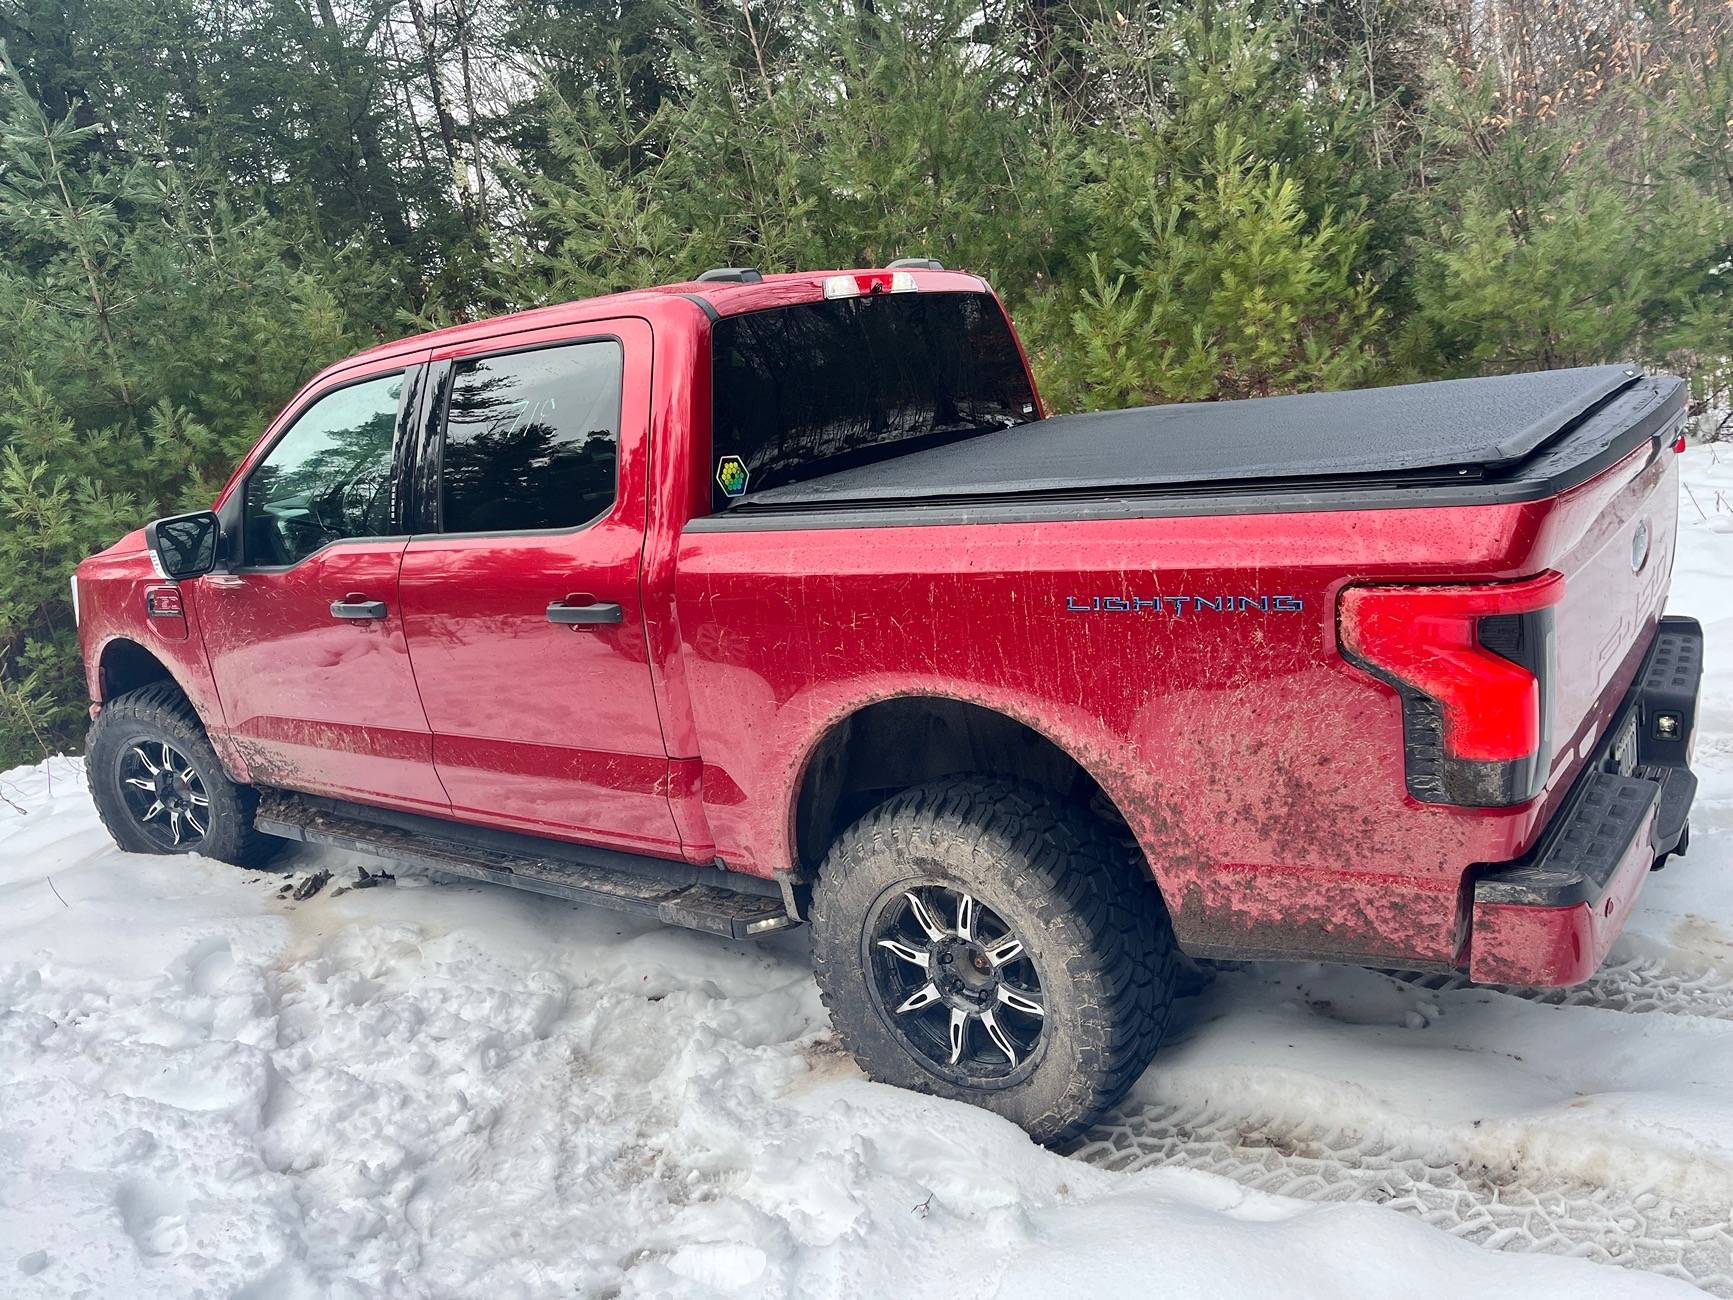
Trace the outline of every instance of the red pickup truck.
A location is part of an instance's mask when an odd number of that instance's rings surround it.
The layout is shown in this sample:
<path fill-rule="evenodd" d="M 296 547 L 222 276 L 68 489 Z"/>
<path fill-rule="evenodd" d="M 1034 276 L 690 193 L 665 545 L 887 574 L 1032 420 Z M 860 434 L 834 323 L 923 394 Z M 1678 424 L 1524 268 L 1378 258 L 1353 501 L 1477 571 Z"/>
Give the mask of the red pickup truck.
<path fill-rule="evenodd" d="M 1048 417 L 1001 304 L 981 279 L 913 260 L 865 271 L 763 276 L 748 269 L 446 329 L 370 350 L 318 374 L 265 432 L 210 511 L 160 520 L 81 564 L 73 580 L 92 704 L 87 768 L 96 805 L 121 848 L 259 864 L 283 838 L 327 843 L 741 938 L 810 923 L 817 976 L 841 1038 L 872 1077 L 993 1107 L 1044 1141 L 1067 1140 L 1124 1093 L 1159 1045 L 1184 957 L 1321 959 L 1545 986 L 1584 980 L 1602 960 L 1650 869 L 1685 849 L 1702 632 L 1693 620 L 1661 617 L 1674 549 L 1681 382 L 1623 365 L 1340 393 Z"/>

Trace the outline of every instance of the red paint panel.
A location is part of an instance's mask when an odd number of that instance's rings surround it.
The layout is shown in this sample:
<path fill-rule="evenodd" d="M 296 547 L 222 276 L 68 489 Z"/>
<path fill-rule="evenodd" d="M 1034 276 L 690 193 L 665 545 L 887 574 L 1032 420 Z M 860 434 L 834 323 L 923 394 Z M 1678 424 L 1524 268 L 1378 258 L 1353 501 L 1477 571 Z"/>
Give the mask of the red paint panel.
<path fill-rule="evenodd" d="M 285 570 L 210 575 L 182 585 L 195 599 L 229 740 L 244 756 L 255 783 L 444 812 L 449 804 L 433 770 L 431 737 L 411 669 L 396 588 L 404 541 L 340 542 Z M 378 621 L 332 617 L 330 604 L 353 596 L 386 602 L 388 614 Z"/>
<path fill-rule="evenodd" d="M 1554 609 L 1554 637 L 1558 658 L 1552 692 L 1555 747 L 1550 790 L 1559 795 L 1580 766 L 1582 750 L 1600 734 L 1634 677 L 1667 594 L 1673 562 L 1677 521 L 1678 461 L 1673 455 L 1658 455 L 1651 462 L 1645 449 L 1591 482 L 1530 510 L 1540 516 L 1536 547 L 1550 557 L 1547 565 L 1567 575 L 1566 597 Z M 1633 536 L 1640 524 L 1648 529 L 1649 541 L 1643 564 L 1633 568 Z"/>
<path fill-rule="evenodd" d="M 454 791 L 452 811 L 465 820 L 648 851 L 665 851 L 673 844 L 665 787 L 668 763 L 662 756 L 607 752 L 569 746 L 465 736 L 436 735 L 434 756 L 443 783 Z M 611 811 L 606 825 L 595 826 L 597 807 Z M 465 797 L 485 802 L 464 803 Z"/>
<path fill-rule="evenodd" d="M 668 764 L 668 796 L 671 811 L 675 819 L 685 859 L 695 863 L 711 863 L 715 856 L 715 848 L 703 807 L 703 765 L 698 759 L 669 759 Z"/>

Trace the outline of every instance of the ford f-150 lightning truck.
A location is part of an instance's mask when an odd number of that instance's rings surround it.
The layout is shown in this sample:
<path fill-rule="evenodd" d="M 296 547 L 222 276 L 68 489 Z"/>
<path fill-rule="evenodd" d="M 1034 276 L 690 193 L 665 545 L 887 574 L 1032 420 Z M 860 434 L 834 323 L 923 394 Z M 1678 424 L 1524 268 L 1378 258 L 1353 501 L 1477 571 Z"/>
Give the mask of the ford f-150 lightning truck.
<path fill-rule="evenodd" d="M 81 564 L 72 582 L 92 705 L 87 770 L 98 809 L 122 849 L 258 864 L 286 839 L 329 844 L 742 938 L 810 924 L 817 978 L 841 1039 L 871 1077 L 994 1108 L 1045 1142 L 1066 1142 L 1120 1097 L 1157 1051 L 1186 958 L 1320 959 L 1540 986 L 1582 981 L 1601 963 L 1650 870 L 1685 850 L 1702 633 L 1694 620 L 1662 616 L 1674 550 L 1682 384 L 1629 364 L 1338 393 L 1049 416 L 1001 303 L 978 277 L 916 259 L 868 270 L 779 275 L 726 267 L 693 281 L 460 325 L 371 349 L 315 376 L 259 439 L 210 510 L 157 521 Z"/>

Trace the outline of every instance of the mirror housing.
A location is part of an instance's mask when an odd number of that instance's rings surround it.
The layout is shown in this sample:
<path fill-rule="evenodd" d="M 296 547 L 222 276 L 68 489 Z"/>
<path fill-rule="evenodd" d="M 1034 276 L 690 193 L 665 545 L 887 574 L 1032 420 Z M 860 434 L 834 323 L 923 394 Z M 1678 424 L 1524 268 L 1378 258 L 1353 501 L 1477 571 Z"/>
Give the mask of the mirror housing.
<path fill-rule="evenodd" d="M 207 510 L 157 520 L 146 526 L 146 542 L 155 566 L 163 577 L 174 580 L 197 577 L 210 572 L 217 566 L 221 530 L 216 514 Z"/>

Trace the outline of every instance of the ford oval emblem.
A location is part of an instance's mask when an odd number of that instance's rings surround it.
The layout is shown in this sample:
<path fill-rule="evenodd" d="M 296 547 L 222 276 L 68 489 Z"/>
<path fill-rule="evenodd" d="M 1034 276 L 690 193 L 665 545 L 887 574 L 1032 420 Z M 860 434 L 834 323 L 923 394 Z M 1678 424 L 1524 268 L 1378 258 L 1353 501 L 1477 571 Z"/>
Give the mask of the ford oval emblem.
<path fill-rule="evenodd" d="M 1648 556 L 1650 545 L 1650 531 L 1648 521 L 1644 519 L 1639 521 L 1632 538 L 1631 561 L 1633 572 L 1640 572 Z"/>

